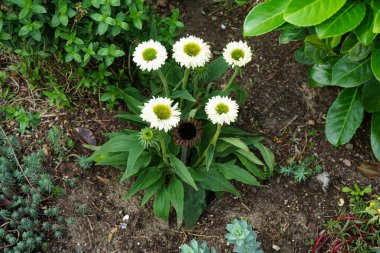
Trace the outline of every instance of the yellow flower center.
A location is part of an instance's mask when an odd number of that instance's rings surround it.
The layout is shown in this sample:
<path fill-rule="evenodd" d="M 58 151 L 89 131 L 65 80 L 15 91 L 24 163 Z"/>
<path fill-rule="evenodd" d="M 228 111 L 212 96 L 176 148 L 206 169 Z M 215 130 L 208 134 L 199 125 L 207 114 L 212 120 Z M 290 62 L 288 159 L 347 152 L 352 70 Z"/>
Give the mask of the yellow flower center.
<path fill-rule="evenodd" d="M 144 60 L 149 61 L 151 61 L 157 58 L 157 51 L 153 48 L 148 48 L 144 50 L 142 54 Z"/>
<path fill-rule="evenodd" d="M 234 49 L 231 53 L 231 57 L 235 60 L 239 60 L 245 56 L 243 55 L 245 55 L 243 50 L 239 49 Z"/>
<path fill-rule="evenodd" d="M 153 111 L 157 117 L 158 119 L 162 120 L 166 120 L 170 118 L 172 114 L 171 112 L 171 108 L 168 106 L 164 104 L 158 104 L 153 107 Z"/>
<path fill-rule="evenodd" d="M 229 107 L 224 103 L 219 103 L 215 108 L 216 112 L 220 115 L 226 113 L 230 112 L 229 111 Z"/>
<path fill-rule="evenodd" d="M 201 47 L 196 43 L 194 42 L 190 42 L 184 45 L 184 52 L 189 56 L 196 56 L 200 53 L 201 49 Z"/>

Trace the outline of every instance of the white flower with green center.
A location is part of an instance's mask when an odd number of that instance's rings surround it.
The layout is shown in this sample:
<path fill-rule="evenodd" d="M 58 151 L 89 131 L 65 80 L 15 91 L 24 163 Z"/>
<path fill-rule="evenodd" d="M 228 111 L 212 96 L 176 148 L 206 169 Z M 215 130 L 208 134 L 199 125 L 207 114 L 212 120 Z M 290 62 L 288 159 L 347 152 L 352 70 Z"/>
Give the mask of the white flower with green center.
<path fill-rule="evenodd" d="M 165 62 L 167 58 L 167 52 L 164 46 L 158 42 L 157 41 L 149 40 L 150 41 L 143 42 L 138 45 L 135 50 L 133 54 L 133 60 L 137 65 L 140 69 L 150 71 L 154 70 L 158 70 Z"/>
<path fill-rule="evenodd" d="M 144 104 L 140 117 L 146 122 L 150 123 L 150 127 L 160 130 L 168 131 L 177 126 L 180 120 L 180 112 L 176 103 L 172 106 L 173 101 L 168 98 L 164 98 L 160 97 L 154 98 L 154 97 Z"/>
<path fill-rule="evenodd" d="M 182 38 L 173 45 L 173 57 L 175 61 L 183 67 L 189 68 L 193 68 L 202 67 L 210 60 L 211 56 L 210 46 L 201 39 L 194 36 L 190 36 Z"/>
<path fill-rule="evenodd" d="M 228 43 L 224 49 L 223 53 L 223 57 L 228 64 L 233 67 L 237 66 L 238 67 L 242 67 L 246 65 L 247 63 L 251 61 L 252 57 L 252 52 L 250 48 L 246 42 L 238 41 L 240 42 L 232 42 Z"/>
<path fill-rule="evenodd" d="M 218 124 L 222 125 L 226 124 L 229 125 L 230 123 L 235 121 L 238 115 L 239 106 L 236 102 L 227 97 L 215 96 L 210 99 L 207 103 L 205 109 L 207 115 L 213 124 Z"/>

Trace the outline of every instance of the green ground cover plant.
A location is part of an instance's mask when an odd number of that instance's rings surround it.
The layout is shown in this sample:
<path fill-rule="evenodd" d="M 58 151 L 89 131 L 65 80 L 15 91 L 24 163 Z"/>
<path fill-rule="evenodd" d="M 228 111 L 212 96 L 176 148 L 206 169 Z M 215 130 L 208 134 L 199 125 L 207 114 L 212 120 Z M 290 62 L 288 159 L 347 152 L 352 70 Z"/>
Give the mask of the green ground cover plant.
<path fill-rule="evenodd" d="M 129 198 L 140 191 L 144 191 L 142 206 L 153 198 L 153 211 L 157 217 L 168 220 L 171 206 L 175 209 L 177 216 L 177 223 L 180 227 L 184 219 L 185 226 L 194 226 L 206 207 L 206 195 L 213 193 L 219 195 L 224 192 L 229 192 L 239 197 L 240 193 L 230 181 L 235 180 L 245 184 L 260 186 L 259 180 L 268 178 L 274 171 L 274 157 L 272 152 L 261 143 L 262 138 L 229 125 L 237 120 L 239 107 L 238 103 L 227 96 L 234 94 L 240 102 L 244 104 L 246 91 L 234 83 L 235 77 L 242 67 L 251 60 L 251 50 L 245 42 L 231 42 L 226 46 L 223 56 L 208 63 L 211 59 L 210 47 L 202 39 L 192 36 L 180 38 L 173 46 L 173 60 L 167 60 L 168 53 L 163 45 L 156 41 L 151 40 L 138 44 L 132 58 L 138 67 L 159 77 L 162 82 L 160 86 L 152 86 L 150 98 L 143 98 L 143 102 L 138 101 L 130 108 L 133 113 L 123 113 L 119 117 L 137 125 L 141 130 L 127 129 L 121 132 L 109 134 L 111 139 L 101 147 L 92 147 L 95 151 L 91 157 L 98 165 L 111 165 L 124 171 L 121 182 L 134 177 L 136 180 L 124 197 Z M 235 71 L 222 91 L 214 88 L 213 82 L 220 78 L 230 66 Z"/>
<path fill-rule="evenodd" d="M 173 9 L 171 16 L 163 17 L 157 15 L 151 7 L 142 0 L 86 0 L 82 1 L 58 0 L 51 1 L 33 0 L 5 0 L 0 3 L 0 44 L 22 57 L 22 61 L 16 69 L 34 81 L 34 86 L 41 82 L 50 88 L 42 93 L 50 99 L 51 104 L 55 104 L 59 108 L 66 107 L 71 104 L 70 98 L 65 94 L 87 90 L 104 95 L 99 99 L 108 103 L 111 109 L 114 105 L 116 100 L 126 100 L 125 93 L 133 96 L 133 81 L 137 75 L 131 67 L 130 60 L 130 54 L 133 42 L 141 40 L 153 39 L 158 40 L 167 45 L 171 45 L 178 30 L 184 26 L 179 20 L 179 10 Z"/>
<path fill-rule="evenodd" d="M 227 224 L 226 228 L 228 232 L 225 236 L 228 243 L 234 245 L 233 252 L 240 253 L 262 253 L 264 252 L 260 249 L 261 243 L 257 241 L 257 234 L 252 227 L 246 220 L 242 219 L 238 220 L 235 218 L 231 224 Z M 210 247 L 204 242 L 200 245 L 197 240 L 193 239 L 189 245 L 185 244 L 181 245 L 181 253 L 215 253 L 217 252 L 214 247 Z"/>
<path fill-rule="evenodd" d="M 58 188 L 53 184 L 52 177 L 45 170 L 43 166 L 44 154 L 40 151 L 26 155 L 19 161 L 18 157 L 20 154 L 20 144 L 14 136 L 7 136 L 1 127 L 0 132 L 0 238 L 0 251 L 6 253 L 27 253 L 50 249 L 47 241 L 49 237 L 54 237 L 59 240 L 63 237 L 65 226 L 73 224 L 73 219 L 62 216 L 61 211 L 57 208 L 48 208 L 44 210 L 40 207 L 46 206 L 46 197 L 50 196 Z"/>
<path fill-rule="evenodd" d="M 348 0 L 314 0 L 310 1 L 294 0 L 270 0 L 262 3 L 253 8 L 246 18 L 244 24 L 244 36 L 258 36 L 274 30 L 281 30 L 279 41 L 284 44 L 294 41 L 303 40 L 304 46 L 298 49 L 295 54 L 295 58 L 299 62 L 310 66 L 309 71 L 310 85 L 314 87 L 337 86 L 342 88 L 341 92 L 328 111 L 325 130 L 327 140 L 336 147 L 349 142 L 362 123 L 366 111 L 372 116 L 371 130 L 371 144 L 374 155 L 380 161 L 380 41 L 378 35 L 380 31 L 380 3 L 375 0 L 358 1 Z"/>
<path fill-rule="evenodd" d="M 324 252 L 378 252 L 380 243 L 380 230 L 378 228 L 380 224 L 380 197 L 376 195 L 367 196 L 372 192 L 372 187 L 367 187 L 362 190 L 356 185 L 352 189 L 348 187 L 344 187 L 341 191 L 350 193 L 349 200 L 349 206 L 341 208 L 327 223 L 320 226 L 318 228 L 317 238 L 311 244 L 309 252 L 313 253 Z"/>

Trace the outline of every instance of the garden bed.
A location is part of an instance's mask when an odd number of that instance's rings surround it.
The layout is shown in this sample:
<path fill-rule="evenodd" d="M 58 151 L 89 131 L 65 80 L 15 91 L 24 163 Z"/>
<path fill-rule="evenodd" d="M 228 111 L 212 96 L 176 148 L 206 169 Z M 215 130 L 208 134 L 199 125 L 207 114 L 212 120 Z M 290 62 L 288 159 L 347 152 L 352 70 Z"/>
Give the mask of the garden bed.
<path fill-rule="evenodd" d="M 120 172 L 115 169 L 95 166 L 88 170 L 81 169 L 73 161 L 57 164 L 52 161 L 49 171 L 58 179 L 75 177 L 79 180 L 72 189 L 67 188 L 65 196 L 51 201 L 47 205 L 60 207 L 64 215 L 75 217 L 75 225 L 69 227 L 65 237 L 58 241 L 50 241 L 51 252 L 72 252 L 80 247 L 85 252 L 179 252 L 180 245 L 195 238 L 199 241 L 206 241 L 223 252 L 232 252 L 224 237 L 226 224 L 235 218 L 247 217 L 258 233 L 258 238 L 265 252 L 276 252 L 272 246 L 278 246 L 281 252 L 308 252 L 307 242 L 316 237 L 317 225 L 325 222 L 334 215 L 338 208 L 338 200 L 347 196 L 339 190 L 344 186 L 356 183 L 360 186 L 372 185 L 374 192 L 379 192 L 379 180 L 371 181 L 365 177 L 356 169 L 356 165 L 366 161 L 374 161 L 369 142 L 369 123 L 364 124 L 350 143 L 337 149 L 327 142 L 324 136 L 324 124 L 327 111 L 339 91 L 335 88 L 312 89 L 308 85 L 307 69 L 294 61 L 293 55 L 298 44 L 279 45 L 277 32 L 247 40 L 254 50 L 253 60 L 244 70 L 244 79 L 237 78 L 237 82 L 249 90 L 249 99 L 239 116 L 238 124 L 246 131 L 257 133 L 265 137 L 265 142 L 274 152 L 277 164 L 286 164 L 288 160 L 301 161 L 307 157 L 316 156 L 318 161 L 329 174 L 331 182 L 327 192 L 323 192 L 321 183 L 314 178 L 304 183 L 298 183 L 277 173 L 260 188 L 235 183 L 242 195 L 241 199 L 226 193 L 222 198 L 211 199 L 207 210 L 193 229 L 176 229 L 174 218 L 168 223 L 154 217 L 151 208 L 140 206 L 141 194 L 126 201 L 122 197 L 128 189 L 130 182 L 119 184 Z M 245 6 L 237 9 L 235 5 L 219 6 L 203 0 L 181 1 L 178 4 L 186 29 L 184 33 L 198 36 L 209 42 L 215 55 L 220 53 L 227 41 L 242 39 L 242 26 L 244 18 L 251 7 Z M 49 126 L 55 124 L 62 127 L 67 135 L 71 136 L 75 141 L 75 153 L 90 156 L 91 152 L 81 147 L 81 142 L 75 133 L 76 127 L 85 127 L 93 131 L 98 143 L 104 143 L 106 139 L 101 133 L 121 130 L 127 126 L 125 122 L 115 119 L 116 113 L 110 113 L 98 103 L 96 97 L 83 100 L 72 101 L 76 104 L 75 110 L 57 111 L 48 107 L 44 101 L 36 101 L 37 105 L 44 113 L 40 127 L 26 138 L 31 146 L 47 134 Z M 120 225 L 125 215 L 130 215 L 126 228 L 122 229 Z M 8 132 L 12 132 L 12 125 L 8 125 Z M 85 210 L 77 211 L 82 204 Z M 164 13 L 167 7 L 160 7 Z M 118 108 L 120 112 L 126 108 Z"/>

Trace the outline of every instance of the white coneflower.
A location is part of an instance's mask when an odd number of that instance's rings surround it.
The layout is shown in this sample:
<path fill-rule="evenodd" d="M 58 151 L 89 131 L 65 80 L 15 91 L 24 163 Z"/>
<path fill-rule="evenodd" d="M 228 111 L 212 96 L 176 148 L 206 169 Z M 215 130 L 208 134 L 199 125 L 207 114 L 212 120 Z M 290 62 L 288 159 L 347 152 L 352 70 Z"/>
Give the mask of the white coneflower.
<path fill-rule="evenodd" d="M 138 45 L 135 50 L 133 54 L 133 60 L 137 65 L 140 69 L 149 71 L 153 70 L 157 70 L 164 64 L 166 59 L 167 59 L 167 52 L 164 46 L 158 42 L 157 41 L 149 40 L 150 41 L 143 42 Z"/>
<path fill-rule="evenodd" d="M 210 60 L 211 56 L 210 46 L 201 39 L 194 36 L 190 36 L 182 38 L 173 45 L 173 57 L 177 63 L 184 67 L 189 68 L 194 68 L 203 66 Z"/>
<path fill-rule="evenodd" d="M 208 117 L 212 122 L 214 124 L 221 124 L 219 125 L 227 124 L 229 125 L 230 123 L 235 121 L 238 115 L 238 111 L 239 107 L 236 102 L 227 97 L 215 96 L 210 99 L 207 103 L 205 109 L 206 113 Z"/>
<path fill-rule="evenodd" d="M 164 98 L 160 97 L 154 98 L 154 97 L 144 104 L 140 117 L 145 121 L 149 123 L 151 128 L 155 128 L 161 130 L 168 131 L 174 127 L 179 123 L 180 119 L 180 112 L 176 103 L 172 106 L 173 101 L 168 98 Z"/>
<path fill-rule="evenodd" d="M 240 67 L 244 66 L 249 62 L 251 61 L 252 57 L 252 52 L 250 48 L 246 42 L 238 41 L 240 42 L 232 42 L 228 43 L 224 49 L 223 53 L 223 57 L 227 63 L 233 67 L 237 66 Z"/>

